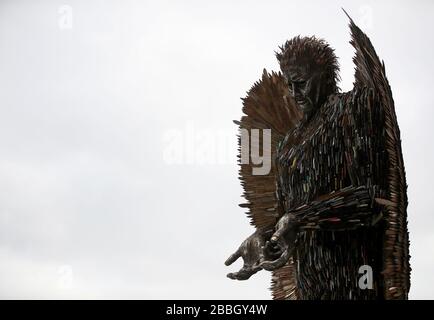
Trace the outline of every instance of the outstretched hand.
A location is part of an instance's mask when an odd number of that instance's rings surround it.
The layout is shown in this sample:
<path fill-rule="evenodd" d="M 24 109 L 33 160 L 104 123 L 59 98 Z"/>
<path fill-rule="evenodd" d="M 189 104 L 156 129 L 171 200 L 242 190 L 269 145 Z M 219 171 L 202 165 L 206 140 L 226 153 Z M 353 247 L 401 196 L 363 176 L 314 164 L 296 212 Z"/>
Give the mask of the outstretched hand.
<path fill-rule="evenodd" d="M 274 232 L 271 230 L 264 231 L 259 229 L 242 242 L 239 248 L 226 260 L 225 264 L 229 266 L 239 258 L 242 257 L 244 263 L 242 268 L 237 272 L 227 274 L 227 277 L 238 280 L 247 280 L 254 274 L 263 269 L 272 271 L 282 267 L 288 260 L 292 254 L 297 231 L 297 225 L 295 224 L 293 215 L 289 214 L 283 215 L 276 225 Z"/>
<path fill-rule="evenodd" d="M 264 262 L 264 247 L 267 239 L 269 239 L 273 232 L 273 230 L 265 231 L 259 229 L 251 235 L 246 239 L 245 239 L 235 253 L 234 253 L 226 260 L 225 265 L 228 266 L 230 265 L 241 257 L 242 257 L 244 263 L 241 269 L 237 272 L 227 274 L 227 278 L 238 280 L 247 280 L 254 274 L 261 270 L 262 268 L 260 265 L 263 260 Z"/>
<path fill-rule="evenodd" d="M 298 227 L 293 215 L 291 213 L 287 213 L 280 218 L 276 225 L 275 230 L 269 241 L 266 241 L 264 251 L 266 253 L 265 256 L 272 257 L 277 255 L 278 257 L 275 259 L 265 259 L 261 262 L 259 266 L 267 271 L 271 271 L 275 270 L 284 266 L 292 254 L 295 244 L 295 242 L 298 230 Z M 267 254 L 268 253 L 274 253 L 272 254 Z"/>

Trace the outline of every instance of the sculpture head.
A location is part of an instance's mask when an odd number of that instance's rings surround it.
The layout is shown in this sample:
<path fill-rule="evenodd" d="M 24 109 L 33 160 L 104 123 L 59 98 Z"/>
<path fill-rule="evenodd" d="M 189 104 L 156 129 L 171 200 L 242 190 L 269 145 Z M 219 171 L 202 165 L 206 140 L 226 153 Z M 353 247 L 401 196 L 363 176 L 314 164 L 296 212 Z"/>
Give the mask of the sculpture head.
<path fill-rule="evenodd" d="M 304 119 L 309 119 L 315 112 L 326 100 L 329 95 L 338 92 L 337 82 L 339 79 L 339 66 L 334 51 L 324 40 L 313 37 L 296 37 L 286 42 L 280 49 L 282 52 L 275 53 L 282 71 L 287 81 L 290 93 L 302 110 L 304 114 Z"/>

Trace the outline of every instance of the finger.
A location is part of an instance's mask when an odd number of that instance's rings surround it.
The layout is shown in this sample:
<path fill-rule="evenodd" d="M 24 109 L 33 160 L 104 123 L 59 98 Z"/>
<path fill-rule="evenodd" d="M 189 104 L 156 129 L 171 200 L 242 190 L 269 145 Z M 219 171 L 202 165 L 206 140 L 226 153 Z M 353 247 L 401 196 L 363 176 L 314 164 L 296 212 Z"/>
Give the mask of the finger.
<path fill-rule="evenodd" d="M 265 248 L 269 250 L 273 250 L 274 248 L 278 248 L 279 246 L 278 244 L 270 241 L 267 241 L 265 245 Z"/>
<path fill-rule="evenodd" d="M 276 250 L 270 252 L 269 254 L 275 257 L 276 258 L 280 257 L 283 253 L 283 250 L 280 248 Z"/>
<path fill-rule="evenodd" d="M 280 245 L 276 244 L 274 244 L 270 246 L 269 249 L 272 253 L 273 252 L 280 251 L 282 249 Z"/>
<path fill-rule="evenodd" d="M 234 280 L 246 280 L 250 278 L 253 274 L 260 270 L 260 268 L 259 268 L 256 270 L 251 269 L 247 269 L 243 267 L 243 268 L 238 271 L 239 272 L 231 273 L 227 274 L 227 277 Z"/>
<path fill-rule="evenodd" d="M 234 253 L 225 261 L 225 265 L 228 266 L 230 265 L 238 259 L 241 255 L 241 253 L 239 249 Z"/>
<path fill-rule="evenodd" d="M 229 273 L 228 272 L 227 277 L 233 280 L 236 280 L 237 278 L 236 274 L 238 273 Z"/>
<path fill-rule="evenodd" d="M 240 272 L 231 273 L 227 274 L 227 277 L 233 280 L 246 280 L 250 278 L 251 274 L 247 272 L 239 271 Z"/>
<path fill-rule="evenodd" d="M 279 246 L 270 246 L 264 249 L 264 256 L 267 258 L 262 260 L 274 260 L 280 257 L 285 249 Z"/>
<path fill-rule="evenodd" d="M 275 245 L 276 244 L 279 242 L 280 238 L 280 233 L 277 232 L 273 234 L 270 240 L 271 244 Z"/>
<path fill-rule="evenodd" d="M 259 266 L 268 271 L 272 271 L 279 268 L 283 267 L 288 260 L 290 255 L 290 250 L 285 250 L 281 256 L 277 259 L 272 261 L 263 261 Z"/>
<path fill-rule="evenodd" d="M 286 229 L 278 229 L 272 236 L 270 239 L 271 244 L 276 245 L 281 245 L 281 243 L 284 238 L 285 232 L 286 234 Z"/>
<path fill-rule="evenodd" d="M 278 252 L 282 251 L 282 249 L 280 245 L 276 243 L 272 243 L 268 241 L 267 241 L 266 245 L 262 248 L 263 252 L 267 254 L 276 254 Z M 280 254 L 279 255 L 280 257 Z"/>

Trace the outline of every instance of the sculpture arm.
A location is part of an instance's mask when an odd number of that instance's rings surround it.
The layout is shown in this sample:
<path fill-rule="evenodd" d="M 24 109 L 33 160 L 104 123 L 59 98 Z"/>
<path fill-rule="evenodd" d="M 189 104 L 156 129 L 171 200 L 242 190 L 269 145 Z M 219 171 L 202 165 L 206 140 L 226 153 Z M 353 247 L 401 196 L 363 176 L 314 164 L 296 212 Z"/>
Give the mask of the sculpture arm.
<path fill-rule="evenodd" d="M 357 186 L 359 187 L 350 186 L 319 197 L 314 201 L 303 205 L 288 212 L 292 217 L 293 223 L 295 223 L 302 229 L 312 228 L 317 229 L 345 230 L 352 229 L 362 226 L 372 226 L 377 224 L 382 218 L 382 207 L 389 204 L 388 200 L 378 197 L 378 186 L 373 186 L 369 188 L 365 186 Z"/>

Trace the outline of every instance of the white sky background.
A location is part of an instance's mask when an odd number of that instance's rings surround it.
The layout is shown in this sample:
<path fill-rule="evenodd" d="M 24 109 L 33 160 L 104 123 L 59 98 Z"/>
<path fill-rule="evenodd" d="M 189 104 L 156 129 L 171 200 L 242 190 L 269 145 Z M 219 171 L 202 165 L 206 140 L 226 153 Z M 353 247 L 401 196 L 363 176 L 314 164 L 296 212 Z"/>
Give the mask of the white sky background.
<path fill-rule="evenodd" d="M 297 35 L 315 35 L 327 39 L 340 58 L 343 90 L 350 90 L 353 79 L 352 54 L 346 17 L 341 10 L 342 5 L 370 37 L 380 57 L 384 60 L 395 99 L 409 186 L 409 222 L 413 273 L 410 298 L 434 298 L 434 267 L 433 162 L 434 117 L 432 79 L 434 72 L 432 36 L 434 3 L 427 1 L 352 1 L 327 1 L 327 8 L 314 1 L 31 1 L 1 1 L 0 6 L 0 298 L 174 298 L 187 299 L 210 298 L 271 298 L 269 273 L 262 272 L 246 282 L 231 281 L 224 276 L 240 267 L 241 261 L 228 268 L 222 263 L 253 230 L 238 203 L 242 202 L 236 163 L 236 128 L 231 121 L 241 116 L 241 98 L 264 69 L 279 70 L 273 53 L 285 40 Z"/>

